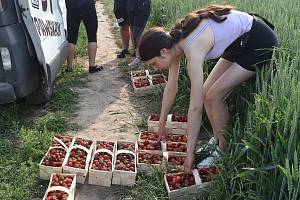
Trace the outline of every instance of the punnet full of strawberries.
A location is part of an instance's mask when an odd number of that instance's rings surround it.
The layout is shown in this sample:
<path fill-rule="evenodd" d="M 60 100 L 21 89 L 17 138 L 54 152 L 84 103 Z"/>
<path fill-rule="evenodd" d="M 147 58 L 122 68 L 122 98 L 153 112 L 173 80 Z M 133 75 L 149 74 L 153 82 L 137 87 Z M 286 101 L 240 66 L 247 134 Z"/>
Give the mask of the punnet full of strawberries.
<path fill-rule="evenodd" d="M 176 114 L 172 114 L 172 121 L 175 122 L 187 122 L 187 116 L 178 115 Z"/>
<path fill-rule="evenodd" d="M 166 174 L 166 178 L 170 189 L 170 191 L 193 185 L 195 185 L 195 179 L 193 175 L 191 174 L 186 174 L 182 172 L 178 172 L 180 173 L 172 174 Z"/>
<path fill-rule="evenodd" d="M 167 143 L 167 151 L 178 152 L 186 152 L 187 150 L 186 144 L 184 143 L 177 143 L 173 142 L 171 143 Z"/>
<path fill-rule="evenodd" d="M 176 142 L 181 142 L 186 143 L 187 141 L 187 136 L 185 135 L 169 135 L 171 134 L 167 135 L 167 141 Z"/>
<path fill-rule="evenodd" d="M 163 156 L 158 154 L 154 154 L 143 152 L 139 152 L 138 155 L 138 161 L 139 163 L 152 164 L 160 164 L 162 162 L 162 158 Z"/>
<path fill-rule="evenodd" d="M 150 84 L 149 80 L 146 78 L 141 78 L 134 80 L 134 84 L 136 88 L 140 88 L 143 87 L 151 85 Z"/>
<path fill-rule="evenodd" d="M 125 142 L 118 142 L 117 146 L 117 150 L 128 150 L 134 152 L 135 150 L 135 143 Z"/>
<path fill-rule="evenodd" d="M 93 142 L 92 140 L 89 140 L 81 138 L 76 138 L 75 141 L 74 145 L 75 144 L 76 145 L 80 145 L 86 147 L 88 150 L 90 148 Z"/>
<path fill-rule="evenodd" d="M 166 82 L 163 76 L 161 75 L 157 75 L 159 76 L 153 76 L 152 79 L 153 85 L 159 84 L 166 83 Z"/>
<path fill-rule="evenodd" d="M 67 200 L 68 198 L 68 194 L 66 192 L 58 190 L 53 190 L 55 191 L 51 191 L 47 193 L 46 200 Z"/>
<path fill-rule="evenodd" d="M 129 171 L 135 172 L 135 159 L 133 155 L 131 154 L 125 153 L 121 153 L 119 154 L 118 154 L 116 159 L 115 168 L 116 170 Z"/>
<path fill-rule="evenodd" d="M 74 167 L 74 168 L 85 169 L 87 154 L 87 152 L 78 148 L 75 148 L 71 150 L 70 155 L 67 162 L 67 166 Z"/>
<path fill-rule="evenodd" d="M 106 152 L 100 152 L 96 153 L 93 161 L 92 166 L 91 168 L 96 170 L 105 171 L 112 171 L 112 155 Z"/>
<path fill-rule="evenodd" d="M 157 133 L 153 132 L 144 131 L 142 132 L 141 133 L 140 139 L 143 140 L 147 140 L 156 141 L 158 137 Z"/>
<path fill-rule="evenodd" d="M 184 156 L 169 156 L 168 159 L 168 163 L 174 165 L 183 165 L 186 157 Z"/>
<path fill-rule="evenodd" d="M 142 72 L 144 71 L 139 72 L 137 71 L 138 72 L 133 72 L 132 75 L 134 77 L 142 76 L 146 76 L 146 72 Z"/>
<path fill-rule="evenodd" d="M 66 150 L 61 148 L 54 148 L 49 151 L 42 162 L 42 165 L 56 167 L 61 167 L 64 159 L 65 159 L 66 154 Z"/>
<path fill-rule="evenodd" d="M 68 148 L 71 144 L 73 137 L 65 135 L 55 135 L 55 137 L 62 141 Z M 52 145 L 50 146 L 56 147 L 54 146 L 59 146 L 63 147 L 62 146 L 59 142 L 54 139 L 53 138 Z"/>
<path fill-rule="evenodd" d="M 159 121 L 160 117 L 160 115 L 156 114 L 151 114 L 150 116 L 150 120 L 153 121 Z"/>
<path fill-rule="evenodd" d="M 97 144 L 97 149 L 106 149 L 112 151 L 113 151 L 114 146 L 114 142 L 102 141 L 98 141 Z"/>
<path fill-rule="evenodd" d="M 151 142 L 147 140 L 143 141 L 138 142 L 138 150 L 161 150 L 161 144 L 160 142 L 152 141 Z"/>
<path fill-rule="evenodd" d="M 70 188 L 72 184 L 73 178 L 74 180 L 74 175 L 70 175 L 58 174 L 54 174 L 52 178 L 51 185 L 52 186 L 60 186 L 70 189 Z"/>

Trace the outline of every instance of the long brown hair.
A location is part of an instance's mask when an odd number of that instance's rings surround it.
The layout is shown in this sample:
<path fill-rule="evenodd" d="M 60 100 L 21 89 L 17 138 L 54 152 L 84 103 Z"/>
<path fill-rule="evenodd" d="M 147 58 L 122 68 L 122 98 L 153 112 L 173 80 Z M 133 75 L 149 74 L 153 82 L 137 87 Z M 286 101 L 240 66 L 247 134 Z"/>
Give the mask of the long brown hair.
<path fill-rule="evenodd" d="M 186 38 L 199 24 L 203 19 L 209 18 L 219 23 L 221 23 L 227 19 L 225 15 L 229 14 L 234 7 L 230 5 L 211 4 L 207 6 L 190 13 L 183 18 L 176 22 L 172 29 L 169 35 L 163 28 L 159 27 L 152 28 L 143 35 L 140 41 L 139 48 L 139 54 L 142 61 L 146 61 L 151 59 L 157 56 L 160 56 L 160 49 L 165 48 L 170 49 L 173 45 L 178 43 L 182 38 Z"/>

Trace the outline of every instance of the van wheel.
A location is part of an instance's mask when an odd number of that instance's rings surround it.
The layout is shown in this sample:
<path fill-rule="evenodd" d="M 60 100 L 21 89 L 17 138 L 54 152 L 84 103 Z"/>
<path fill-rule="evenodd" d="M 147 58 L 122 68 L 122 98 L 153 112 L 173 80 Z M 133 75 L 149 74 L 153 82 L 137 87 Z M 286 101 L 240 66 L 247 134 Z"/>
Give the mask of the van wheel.
<path fill-rule="evenodd" d="M 30 104 L 37 105 L 44 105 L 51 99 L 53 92 L 53 87 L 52 85 L 50 86 L 47 84 L 44 76 L 41 76 L 41 79 L 38 86 L 31 94 L 26 97 L 26 99 Z"/>

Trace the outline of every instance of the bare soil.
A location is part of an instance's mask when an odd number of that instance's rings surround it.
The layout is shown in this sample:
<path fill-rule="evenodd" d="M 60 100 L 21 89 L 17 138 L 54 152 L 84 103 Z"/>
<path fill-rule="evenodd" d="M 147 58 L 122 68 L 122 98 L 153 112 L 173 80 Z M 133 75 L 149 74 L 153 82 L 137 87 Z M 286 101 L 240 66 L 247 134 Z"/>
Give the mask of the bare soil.
<path fill-rule="evenodd" d="M 118 66 L 119 60 L 116 59 L 116 53 L 119 49 L 115 39 L 111 31 L 111 20 L 104 12 L 104 6 L 101 1 L 97 1 L 96 6 L 98 17 L 98 47 L 96 59 L 96 63 L 104 66 L 104 70 L 94 74 L 87 75 L 88 82 L 87 87 L 74 89 L 79 93 L 79 99 L 76 106 L 78 108 L 72 121 L 81 127 L 75 135 L 90 139 L 117 141 L 117 140 L 130 141 L 136 141 L 138 136 L 136 133 L 138 129 L 136 125 L 143 117 L 146 118 L 147 112 L 146 113 L 148 103 L 146 99 L 135 97 L 132 93 L 132 89 L 130 81 L 123 74 Z M 118 186 L 104 187 L 79 184 L 76 189 L 76 200 L 102 200 L 121 199 L 128 188 Z M 89 65 L 85 60 L 85 66 Z"/>

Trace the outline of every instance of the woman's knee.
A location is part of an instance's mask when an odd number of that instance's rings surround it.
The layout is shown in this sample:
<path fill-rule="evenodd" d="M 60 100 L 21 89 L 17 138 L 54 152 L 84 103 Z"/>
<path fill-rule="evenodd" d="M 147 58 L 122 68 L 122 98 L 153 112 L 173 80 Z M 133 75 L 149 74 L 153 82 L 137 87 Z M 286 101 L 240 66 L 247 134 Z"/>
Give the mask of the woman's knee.
<path fill-rule="evenodd" d="M 222 97 L 221 92 L 220 92 L 216 89 L 213 87 L 209 88 L 204 94 L 204 104 L 210 105 L 211 104 L 215 102 L 221 101 L 222 99 Z"/>

